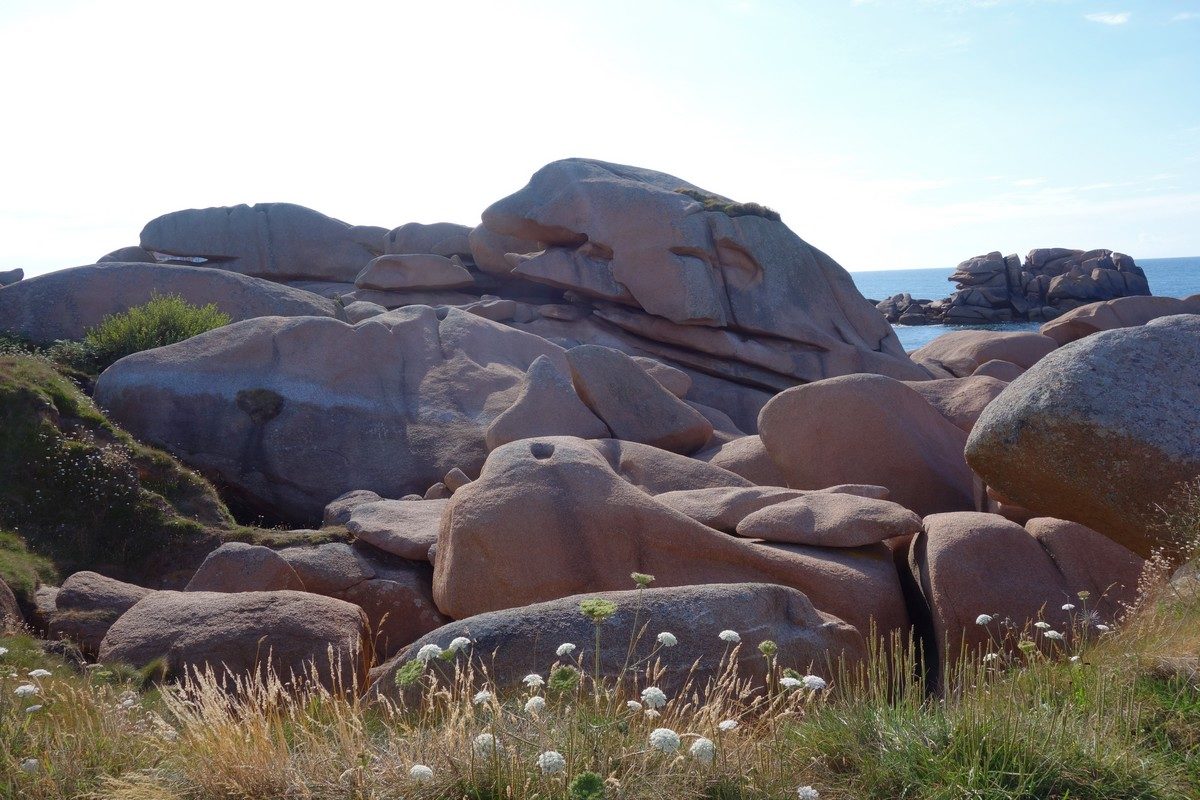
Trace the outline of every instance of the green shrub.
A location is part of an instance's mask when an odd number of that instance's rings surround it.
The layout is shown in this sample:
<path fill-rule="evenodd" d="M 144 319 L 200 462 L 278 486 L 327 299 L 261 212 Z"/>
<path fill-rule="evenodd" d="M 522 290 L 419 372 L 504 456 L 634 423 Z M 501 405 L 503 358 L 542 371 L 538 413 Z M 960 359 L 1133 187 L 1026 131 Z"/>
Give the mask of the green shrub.
<path fill-rule="evenodd" d="M 21 600 L 31 603 L 34 591 L 40 583 L 57 583 L 58 574 L 52 563 L 42 556 L 29 552 L 23 540 L 17 534 L 0 529 L 0 578 Z"/>
<path fill-rule="evenodd" d="M 198 307 L 190 304 L 178 295 L 155 296 L 148 302 L 122 313 L 108 316 L 99 324 L 86 332 L 81 351 L 74 354 L 75 358 L 84 359 L 98 372 L 127 355 L 180 342 L 207 331 L 229 324 L 232 319 L 213 304 Z"/>

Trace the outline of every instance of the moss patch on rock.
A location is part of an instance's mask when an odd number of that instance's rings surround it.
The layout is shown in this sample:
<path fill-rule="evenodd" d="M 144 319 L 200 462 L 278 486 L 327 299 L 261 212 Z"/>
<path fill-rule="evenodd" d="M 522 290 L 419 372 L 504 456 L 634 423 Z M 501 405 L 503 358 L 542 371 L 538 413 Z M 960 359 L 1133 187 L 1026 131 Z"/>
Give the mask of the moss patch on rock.
<path fill-rule="evenodd" d="M 676 193 L 684 195 L 701 203 L 706 211 L 719 212 L 731 217 L 746 216 L 757 216 L 773 221 L 781 221 L 781 215 L 776 211 L 760 204 L 752 202 L 742 203 L 731 201 L 701 190 L 683 187 L 675 190 Z"/>

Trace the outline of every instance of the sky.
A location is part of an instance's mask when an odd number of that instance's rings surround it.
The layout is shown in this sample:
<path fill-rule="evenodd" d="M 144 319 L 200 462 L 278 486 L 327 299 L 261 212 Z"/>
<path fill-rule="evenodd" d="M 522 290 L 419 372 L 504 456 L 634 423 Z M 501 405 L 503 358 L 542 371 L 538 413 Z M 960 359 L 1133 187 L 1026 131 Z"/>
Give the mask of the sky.
<path fill-rule="evenodd" d="M 436 2 L 254 2 L 0 0 L 0 271 L 22 266 L 28 275 L 86 263 L 137 240 L 142 226 L 157 215 L 184 208 L 288 200 L 352 223 L 393 227 L 412 221 L 477 223 L 486 205 L 519 189 L 541 165 L 576 155 L 658 169 L 729 197 L 773 206 L 796 233 L 852 270 L 949 266 L 987 251 L 1022 252 L 1038 246 L 1107 247 L 1142 258 L 1200 255 L 1200 0 L 1092 2 L 1088 0 L 659 0 Z"/>

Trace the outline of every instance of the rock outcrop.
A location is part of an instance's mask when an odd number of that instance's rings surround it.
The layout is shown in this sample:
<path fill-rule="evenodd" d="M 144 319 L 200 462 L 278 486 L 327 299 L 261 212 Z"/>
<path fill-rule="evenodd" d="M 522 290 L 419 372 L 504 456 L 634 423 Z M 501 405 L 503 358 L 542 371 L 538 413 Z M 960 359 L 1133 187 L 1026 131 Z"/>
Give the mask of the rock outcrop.
<path fill-rule="evenodd" d="M 149 589 L 103 576 L 94 572 L 82 571 L 68 577 L 56 593 L 53 610 L 47 617 L 47 632 L 53 639 L 65 638 L 77 645 L 83 653 L 93 657 L 98 653 L 102 640 L 111 626 L 127 611 L 142 599 L 153 592 Z"/>
<path fill-rule="evenodd" d="M 145 303 L 155 295 L 178 295 L 193 305 L 214 304 L 234 321 L 269 316 L 312 316 L 335 317 L 337 309 L 332 301 L 273 282 L 212 269 L 139 263 L 103 263 L 72 268 L 34 277 L 0 290 L 0 330 L 15 334 L 39 344 L 46 344 L 61 339 L 81 339 L 88 328 L 98 325 L 105 317 Z"/>
<path fill-rule="evenodd" d="M 581 600 L 596 596 L 616 603 L 616 613 L 603 623 L 600 668 L 604 675 L 616 675 L 625 663 L 629 641 L 637 635 L 636 629 L 648 624 L 646 636 L 637 642 L 631 662 L 638 662 L 656 647 L 655 636 L 663 631 L 674 633 L 679 643 L 655 653 L 663 668 L 654 685 L 673 695 L 683 689 L 690 676 L 694 690 L 703 691 L 708 681 L 716 677 L 723 658 L 728 658 L 733 647 L 718 635 L 725 630 L 735 630 L 742 639 L 737 659 L 742 678 L 763 682 L 762 659 L 756 647 L 767 639 L 778 645 L 776 660 L 781 666 L 831 677 L 829 666 L 840 658 L 853 665 L 867 655 L 863 636 L 848 624 L 816 609 L 800 591 L 776 585 L 740 583 L 607 592 L 570 596 L 517 609 L 489 612 L 454 622 L 426 635 L 382 671 L 372 690 L 393 698 L 399 691 L 394 679 L 397 670 L 423 646 L 432 643 L 444 649 L 459 635 L 471 639 L 471 646 L 459 655 L 460 659 L 474 658 L 486 665 L 490 679 L 502 690 L 518 687 L 525 676 L 534 673 L 546 676 L 552 664 L 578 658 L 591 665 L 595 633 L 591 622 L 579 610 Z M 564 642 L 578 645 L 572 659 L 557 658 L 555 649 Z M 433 669 L 453 670 L 452 664 L 433 661 Z"/>
<path fill-rule="evenodd" d="M 290 564 L 275 551 L 264 546 L 235 542 L 230 542 L 222 545 L 208 555 L 186 587 L 185 591 L 232 592 L 292 590 L 304 591 L 305 586 Z"/>
<path fill-rule="evenodd" d="M 1172 546 L 1161 529 L 1158 505 L 1170 506 L 1176 485 L 1200 474 L 1200 315 L 1183 315 L 1156 319 L 1145 326 L 1100 332 L 1055 350 L 1010 385 L 984 410 L 967 441 L 966 456 L 974 470 L 1003 496 L 1035 513 L 1079 522 L 1102 533 L 1144 558 L 1157 546 Z"/>
<path fill-rule="evenodd" d="M 563 351 L 546 341 L 458 310 L 413 306 L 351 325 L 328 318 L 261 318 L 227 326 L 172 346 L 136 354 L 119 361 L 101 375 L 96 388 L 97 401 L 141 439 L 159 444 L 271 515 L 308 525 L 320 519 L 326 504 L 350 490 L 368 489 L 388 498 L 423 492 L 454 467 L 477 473 L 487 453 L 485 434 L 492 422 L 515 401 L 524 375 L 537 356 L 548 356 L 564 371 Z"/>
<path fill-rule="evenodd" d="M 250 206 L 245 205 L 176 211 L 151 220 L 141 231 L 140 246 L 146 251 L 170 256 L 173 261 L 207 266 L 275 280 L 308 279 L 351 282 L 373 258 L 383 254 L 386 229 L 368 226 L 353 226 L 302 206 L 288 203 L 263 203 Z"/>
<path fill-rule="evenodd" d="M 1101 331 L 1140 326 L 1160 317 L 1184 314 L 1200 314 L 1200 296 L 1184 299 L 1168 297 L 1139 296 L 1121 298 L 1080 306 L 1041 326 L 1041 333 L 1062 345 Z"/>
<path fill-rule="evenodd" d="M 890 322 L 907 325 L 1000 323 L 1022 320 L 1049 321 L 1064 312 L 1091 302 L 1123 297 L 1150 295 L 1150 289 L 1143 270 L 1127 255 L 1103 249 L 1085 251 L 1060 248 L 1042 248 L 1029 251 L 1023 262 L 1016 254 L 1003 256 L 997 251 L 971 258 L 959 264 L 949 280 L 956 283 L 956 291 L 947 299 L 936 301 L 916 299 L 905 292 L 878 303 L 877 307 Z"/>

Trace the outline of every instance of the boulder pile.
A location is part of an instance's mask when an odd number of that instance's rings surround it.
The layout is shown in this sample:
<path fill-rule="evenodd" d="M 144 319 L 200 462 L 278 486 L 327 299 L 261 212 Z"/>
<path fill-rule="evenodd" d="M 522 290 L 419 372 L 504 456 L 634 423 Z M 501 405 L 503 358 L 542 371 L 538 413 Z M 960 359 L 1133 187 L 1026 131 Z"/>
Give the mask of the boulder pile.
<path fill-rule="evenodd" d="M 914 299 L 908 292 L 878 302 L 877 307 L 891 323 L 909 325 L 941 324 L 960 325 L 1021 321 L 1046 322 L 1066 312 L 1091 303 L 1119 298 L 1151 295 L 1144 271 L 1128 255 L 1103 249 L 1085 251 L 1062 248 L 1040 248 L 1029 251 L 1023 262 L 1016 253 L 1004 257 L 997 251 L 971 258 L 959 264 L 948 280 L 955 282 L 956 291 L 943 300 Z"/>
<path fill-rule="evenodd" d="M 148 223 L 138 244 L 85 266 L 0 287 L 0 327 L 34 341 L 75 338 L 100 318 L 162 291 L 221 306 L 235 321 L 185 341 L 122 358 L 97 377 L 93 398 L 108 420 L 202 474 L 240 514 L 294 529 L 246 541 L 246 528 L 224 527 L 183 574 L 129 583 L 94 566 L 15 604 L 0 595 L 0 617 L 20 615 L 49 635 L 73 640 L 88 657 L 161 665 L 173 677 L 212 667 L 223 681 L 270 670 L 285 680 L 314 679 L 332 689 L 403 693 L 393 679 L 420 653 L 463 649 L 484 657 L 498 686 L 549 666 L 563 641 L 587 648 L 595 632 L 579 602 L 598 597 L 617 604 L 604 630 L 627 640 L 635 618 L 678 635 L 678 647 L 661 654 L 666 685 L 706 676 L 735 651 L 748 671 L 761 641 L 774 641 L 782 665 L 829 675 L 835 659 L 861 660 L 879 637 L 918 638 L 932 664 L 985 648 L 1016 647 L 995 634 L 1043 623 L 1062 633 L 1118 620 L 1135 594 L 1144 557 L 1175 544 L 1153 526 L 1153 504 L 1168 505 L 1174 485 L 1200 476 L 1200 317 L 1196 302 L 1127 297 L 1078 308 L 1036 333 L 956 332 L 906 356 L 891 329 L 834 261 L 796 236 L 768 208 L 735 202 L 659 172 L 572 158 L 541 168 L 526 187 L 486 208 L 480 225 L 353 226 L 287 203 L 175 212 Z M 1107 252 L 1033 251 L 1024 266 L 995 254 L 963 264 L 959 308 L 1006 309 L 1010 318 L 1048 316 L 1097 292 L 1145 293 L 1144 277 L 1129 258 Z M 624 647 L 605 652 L 604 668 L 620 669 Z M 1069 613 L 1082 594 L 1090 598 L 1086 618 Z"/>

